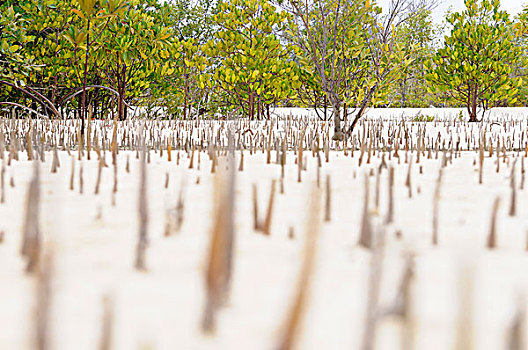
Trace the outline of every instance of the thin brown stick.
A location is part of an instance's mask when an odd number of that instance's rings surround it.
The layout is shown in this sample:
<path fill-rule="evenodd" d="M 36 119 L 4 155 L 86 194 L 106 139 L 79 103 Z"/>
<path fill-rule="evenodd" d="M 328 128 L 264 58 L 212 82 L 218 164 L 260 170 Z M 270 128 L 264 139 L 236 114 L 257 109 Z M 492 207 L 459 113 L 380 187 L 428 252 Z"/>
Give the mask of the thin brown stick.
<path fill-rule="evenodd" d="M 81 160 L 80 164 L 79 173 L 79 193 L 82 194 L 83 194 L 84 188 L 84 180 L 83 171 L 84 173 L 83 164 Z"/>
<path fill-rule="evenodd" d="M 276 187 L 276 180 L 272 180 L 270 191 L 270 194 L 265 218 L 264 222 L 261 226 L 261 231 L 266 235 L 270 235 L 271 226 L 273 211 L 275 197 Z"/>
<path fill-rule="evenodd" d="M 511 172 L 510 177 L 510 186 L 511 192 L 510 201 L 509 216 L 516 216 L 517 200 L 516 176 L 516 172 L 515 174 L 517 159 L 515 159 L 513 163 Z"/>
<path fill-rule="evenodd" d="M 413 160 L 413 156 L 411 155 L 408 168 L 407 176 L 406 178 L 405 185 L 408 189 L 408 197 L 411 198 L 412 198 L 412 189 L 411 176 Z"/>
<path fill-rule="evenodd" d="M 73 156 L 71 157 L 72 161 L 70 180 L 70 185 L 69 187 L 72 192 L 74 189 L 75 171 L 75 157 Z"/>
<path fill-rule="evenodd" d="M 497 215 L 500 203 L 500 198 L 496 197 L 493 204 L 491 216 L 490 229 L 488 237 L 487 246 L 490 250 L 496 248 L 497 244 L 497 234 L 496 227 Z"/>
<path fill-rule="evenodd" d="M 299 140 L 298 150 L 297 159 L 298 171 L 298 175 L 297 182 L 301 183 L 302 179 L 303 159 L 303 142 L 304 134 L 302 134 Z"/>
<path fill-rule="evenodd" d="M 194 145 L 191 152 L 191 157 L 189 165 L 189 169 L 192 169 L 194 165 L 194 151 L 195 153 Z"/>
<path fill-rule="evenodd" d="M 171 159 L 172 154 L 171 156 L 172 150 L 172 140 L 170 136 L 169 137 L 167 143 L 167 148 L 168 162 L 171 162 L 172 158 Z"/>
<path fill-rule="evenodd" d="M 482 184 L 483 182 L 483 176 L 484 158 L 484 147 L 482 142 L 481 140 L 479 147 L 479 184 Z"/>
<path fill-rule="evenodd" d="M 259 211 L 258 208 L 258 192 L 257 185 L 253 183 L 252 188 L 253 209 L 253 214 L 254 230 L 257 231 L 260 229 Z"/>
<path fill-rule="evenodd" d="M 331 202 L 332 204 L 331 197 L 332 197 L 331 190 L 331 179 L 330 175 L 326 175 L 326 181 L 325 202 L 325 214 L 324 221 L 326 222 L 330 222 L 331 220 Z"/>
<path fill-rule="evenodd" d="M 240 171 L 240 172 L 244 170 L 244 153 L 242 149 L 240 152 L 240 161 L 238 171 Z"/>
<path fill-rule="evenodd" d="M 55 147 L 54 146 L 52 162 L 51 173 L 57 173 L 58 168 L 60 165 L 57 148 Z"/>
<path fill-rule="evenodd" d="M 385 222 L 385 224 L 389 224 L 393 222 L 394 218 L 394 169 L 391 165 L 389 168 L 388 187 L 388 208 L 386 217 Z"/>
<path fill-rule="evenodd" d="M 94 192 L 95 195 L 99 194 L 100 185 L 101 181 L 102 174 L 102 170 L 104 166 L 104 161 L 102 157 L 100 157 L 98 163 L 98 170 L 96 183 L 95 187 Z"/>
<path fill-rule="evenodd" d="M 358 244 L 365 248 L 370 249 L 372 245 L 372 235 L 370 217 L 369 206 L 370 188 L 369 181 L 369 177 L 367 173 L 365 173 L 364 182 L 364 196 L 362 216 L 359 239 Z"/>

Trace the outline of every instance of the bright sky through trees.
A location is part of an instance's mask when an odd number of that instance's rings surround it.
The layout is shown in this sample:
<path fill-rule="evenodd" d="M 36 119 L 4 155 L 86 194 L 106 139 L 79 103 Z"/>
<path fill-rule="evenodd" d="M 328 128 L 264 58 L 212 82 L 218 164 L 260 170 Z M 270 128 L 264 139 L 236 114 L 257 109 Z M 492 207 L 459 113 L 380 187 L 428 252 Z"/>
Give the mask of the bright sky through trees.
<path fill-rule="evenodd" d="M 464 0 L 440 0 L 440 2 L 433 12 L 433 15 L 436 22 L 440 23 L 444 18 L 444 16 L 449 7 L 452 7 L 454 11 L 459 11 L 464 9 Z M 506 11 L 513 15 L 514 15 L 521 11 L 524 6 L 528 5 L 528 1 L 520 0 L 501 0 L 501 8 Z M 379 2 L 385 9 L 390 2 L 390 0 L 379 0 Z"/>

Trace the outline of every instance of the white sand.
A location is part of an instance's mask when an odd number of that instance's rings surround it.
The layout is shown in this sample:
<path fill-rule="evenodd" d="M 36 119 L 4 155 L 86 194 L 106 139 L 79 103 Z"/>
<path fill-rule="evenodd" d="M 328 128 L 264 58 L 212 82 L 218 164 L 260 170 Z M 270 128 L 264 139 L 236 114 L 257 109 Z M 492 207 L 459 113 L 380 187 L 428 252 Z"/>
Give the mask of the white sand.
<path fill-rule="evenodd" d="M 52 313 L 52 349 L 97 349 L 100 335 L 103 294 L 111 293 L 116 301 L 114 349 L 270 349 L 276 346 L 282 322 L 294 295 L 302 254 L 304 232 L 310 189 L 316 178 L 316 159 L 306 150 L 308 164 L 302 183 L 298 183 L 294 152 L 288 152 L 285 194 L 277 195 L 270 238 L 253 231 L 251 185 L 258 184 L 261 217 L 267 204 L 271 180 L 280 178 L 280 165 L 266 163 L 266 155 L 260 152 L 252 156 L 245 150 L 245 170 L 236 174 L 236 244 L 232 290 L 229 305 L 220 311 L 216 336 L 203 336 L 199 328 L 204 304 L 204 270 L 211 226 L 214 175 L 210 173 L 211 163 L 205 151 L 200 154 L 200 168 L 188 169 L 189 160 L 183 151 L 180 166 L 176 165 L 176 151 L 172 151 L 172 163 L 151 151 L 151 162 L 148 166 L 149 226 L 150 245 L 147 251 L 147 273 L 136 272 L 133 267 L 137 230 L 138 161 L 133 151 L 120 151 L 116 206 L 111 205 L 112 177 L 111 158 L 108 152 L 99 196 L 94 194 L 97 166 L 95 152 L 90 161 L 84 160 L 84 194 L 79 193 L 79 164 L 76 160 L 75 190 L 69 191 L 71 160 L 65 151 L 60 151 L 61 166 L 57 174 L 50 174 L 52 152 L 46 152 L 46 162 L 41 165 L 42 231 L 47 247 L 53 246 L 55 255 Z M 517 216 L 508 217 L 510 168 L 501 162 L 500 173 L 495 173 L 495 157 L 485 159 L 484 184 L 478 185 L 478 153 L 464 152 L 444 169 L 440 206 L 439 247 L 431 246 L 433 194 L 441 159 L 423 159 L 412 167 L 412 199 L 404 185 L 408 167 L 404 162 L 404 151 L 400 150 L 401 164 L 395 158 L 387 162 L 395 167 L 395 224 L 386 227 L 387 239 L 380 308 L 382 312 L 392 305 L 400 282 L 406 251 L 416 253 L 416 271 L 413 286 L 413 323 L 415 327 L 416 349 L 450 349 L 454 345 L 458 299 L 457 277 L 462 264 L 470 264 L 475 274 L 474 317 L 473 332 L 476 349 L 505 349 L 507 333 L 519 296 L 524 297 L 528 287 L 528 254 L 524 251 L 528 222 L 527 191 L 518 191 Z M 364 324 L 370 252 L 357 246 L 363 200 L 363 174 L 379 164 L 378 153 L 369 164 L 358 167 L 359 151 L 355 150 L 353 159 L 340 151 L 332 151 L 330 162 L 326 163 L 322 154 L 321 184 L 329 173 L 332 180 L 332 221 L 322 225 L 313 286 L 304 328 L 298 345 L 298 349 L 359 349 Z M 24 263 L 19 253 L 26 192 L 33 166 L 21 152 L 21 159 L 7 168 L 7 178 L 14 176 L 15 186 L 6 188 L 6 203 L 0 206 L 0 230 L 5 231 L 5 240 L 0 246 L 0 306 L 0 349 L 30 349 L 32 338 L 34 287 L 33 277 L 23 274 Z M 168 238 L 163 237 L 166 209 L 175 204 L 183 182 L 185 198 L 185 216 L 181 232 Z M 399 349 L 399 325 L 395 317 L 387 317 L 380 321 L 377 331 L 378 349 Z M 498 250 L 485 250 L 492 203 L 496 196 L 503 198 L 498 217 Z M 381 204 L 378 210 L 371 205 L 375 223 L 381 221 L 386 213 L 388 172 L 384 170 L 381 177 Z M 437 134 L 433 124 L 426 124 L 431 137 Z M 288 228 L 294 226 L 295 240 L 288 239 Z M 131 173 L 124 172 L 127 155 L 131 163 Z M 521 179 L 520 158 L 517 165 L 517 187 Z M 165 172 L 170 176 L 169 188 L 164 190 Z M 373 198 L 375 177 L 371 177 L 371 194 Z M 404 239 L 398 240 L 394 235 L 400 229 Z M 505 131 L 521 135 L 525 129 Z M 510 153 L 510 166 L 516 153 Z M 100 210 L 102 219 L 95 219 Z"/>

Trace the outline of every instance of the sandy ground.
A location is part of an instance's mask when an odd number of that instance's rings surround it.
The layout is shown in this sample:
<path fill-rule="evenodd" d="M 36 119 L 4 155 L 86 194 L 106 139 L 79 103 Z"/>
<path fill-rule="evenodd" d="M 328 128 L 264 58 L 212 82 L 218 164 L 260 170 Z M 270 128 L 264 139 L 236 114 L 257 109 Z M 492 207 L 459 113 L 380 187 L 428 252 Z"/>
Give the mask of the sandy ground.
<path fill-rule="evenodd" d="M 434 117 L 441 120 L 448 119 L 454 120 L 458 119 L 461 113 L 464 118 L 468 118 L 468 113 L 466 108 L 441 108 L 430 107 L 426 108 L 368 108 L 364 117 L 372 119 L 378 119 L 382 118 L 386 119 L 401 118 L 413 119 L 417 116 L 425 116 Z M 486 111 L 484 114 L 486 120 L 490 120 L 501 118 L 524 119 L 528 112 L 528 108 L 524 107 L 498 107 Z M 312 108 L 276 108 L 272 110 L 273 115 L 284 116 L 291 115 L 296 117 L 305 116 L 318 117 Z M 353 116 L 358 111 L 353 108 L 349 108 L 349 116 Z M 482 111 L 478 110 L 479 118 L 482 114 Z M 323 115 L 322 109 L 320 109 L 318 114 Z M 330 115 L 331 109 L 328 109 L 328 115 Z"/>
<path fill-rule="evenodd" d="M 202 336 L 200 325 L 205 300 L 204 275 L 212 221 L 214 175 L 206 152 L 200 152 L 200 168 L 189 169 L 188 154 L 182 151 L 180 165 L 176 164 L 177 151 L 172 151 L 172 162 L 152 151 L 148 168 L 149 243 L 146 273 L 133 270 L 134 252 L 138 234 L 137 209 L 139 162 L 134 151 L 120 151 L 118 158 L 118 191 L 112 206 L 113 169 L 104 167 L 100 194 L 94 194 L 98 162 L 94 153 L 91 161 L 83 160 L 83 194 L 79 193 L 80 161 L 75 161 L 75 189 L 69 190 L 72 162 L 66 151 L 59 151 L 61 166 L 57 174 L 50 173 L 52 153 L 46 151 L 46 161 L 41 164 L 41 229 L 47 248 L 53 247 L 55 262 L 52 288 L 51 349 L 97 349 L 101 332 L 103 295 L 111 295 L 115 302 L 114 349 L 268 349 L 276 347 L 282 324 L 297 287 L 297 278 L 301 264 L 311 187 L 316 183 L 317 160 L 306 150 L 308 163 L 302 182 L 298 184 L 294 152 L 288 151 L 284 194 L 277 194 L 270 237 L 253 231 L 252 185 L 257 183 L 261 216 L 267 204 L 271 180 L 280 178 L 280 164 L 266 164 L 266 154 L 259 151 L 252 156 L 247 149 L 244 153 L 244 171 L 236 173 L 236 235 L 233 282 L 229 304 L 220 311 L 216 335 Z M 431 246 L 433 195 L 442 157 L 422 160 L 411 167 L 412 199 L 404 185 L 409 165 L 405 163 L 404 151 L 400 151 L 400 159 L 385 160 L 395 168 L 395 222 L 384 228 L 387 238 L 384 257 L 379 312 L 383 313 L 393 306 L 402 275 L 406 254 L 413 252 L 416 266 L 412 288 L 411 318 L 415 349 L 454 349 L 460 310 L 473 310 L 469 329 L 463 330 L 473 338 L 475 349 L 505 349 L 512 320 L 519 303 L 524 305 L 528 284 L 528 255 L 525 250 L 528 222 L 527 191 L 519 190 L 517 194 L 517 216 L 508 216 L 510 196 L 510 173 L 514 157 L 525 154 L 510 151 L 508 163 L 501 163 L 500 171 L 496 174 L 496 158 L 485 158 L 484 184 L 478 184 L 478 152 L 464 151 L 444 168 L 439 211 L 439 246 Z M 332 221 L 323 224 L 319 237 L 316 266 L 303 329 L 298 344 L 298 349 L 360 349 L 364 326 L 371 252 L 357 245 L 363 202 L 364 174 L 378 168 L 380 160 L 378 152 L 369 164 L 358 166 L 359 150 L 351 157 L 342 151 L 330 151 L 330 162 L 323 161 L 320 173 L 322 188 L 327 175 L 331 175 Z M 12 176 L 15 187 L 6 187 L 6 202 L 0 205 L 0 230 L 5 232 L 5 240 L 0 246 L 0 330 L 0 349 L 32 349 L 35 279 L 24 273 L 24 262 L 19 253 L 27 188 L 33 169 L 25 154 L 6 169 L 6 183 Z M 401 349 L 401 324 L 395 316 L 379 318 L 376 349 Z M 180 232 L 170 237 L 163 237 L 167 209 L 173 207 L 183 187 L 185 217 Z M 498 249 L 486 250 L 492 204 L 497 195 L 502 199 L 498 214 Z M 381 172 L 380 206 L 370 205 L 374 223 L 382 222 L 387 210 L 388 171 Z M 460 270 L 469 269 L 474 289 L 469 298 L 471 304 L 460 308 Z M 521 172 L 520 157 L 516 169 L 519 188 Z M 370 176 L 371 195 L 375 190 L 375 176 Z M 125 171 L 127 156 L 130 160 L 130 174 Z M 291 226 L 295 231 L 294 239 L 287 237 Z M 164 187 L 167 172 L 169 176 L 169 188 Z M 241 155 L 236 151 L 237 165 Z"/>

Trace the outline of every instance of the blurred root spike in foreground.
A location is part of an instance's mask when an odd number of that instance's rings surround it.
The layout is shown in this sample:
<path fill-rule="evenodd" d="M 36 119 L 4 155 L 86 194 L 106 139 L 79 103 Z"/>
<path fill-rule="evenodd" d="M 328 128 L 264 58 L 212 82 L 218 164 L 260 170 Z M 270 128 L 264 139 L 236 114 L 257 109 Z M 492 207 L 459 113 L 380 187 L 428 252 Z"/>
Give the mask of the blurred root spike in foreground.
<path fill-rule="evenodd" d="M 32 273 L 37 270 L 39 260 L 41 240 L 40 235 L 39 209 L 40 203 L 40 183 L 39 164 L 37 161 L 33 161 L 33 175 L 28 187 L 26 201 L 25 222 L 24 220 L 21 254 L 27 261 L 26 272 Z"/>
<path fill-rule="evenodd" d="M 475 266 L 470 262 L 463 259 L 461 260 L 457 278 L 458 282 L 458 313 L 456 323 L 456 328 L 455 350 L 471 350 L 475 349 L 474 328 L 474 301 L 475 291 L 474 287 L 475 279 Z"/>
<path fill-rule="evenodd" d="M 306 224 L 306 237 L 303 260 L 294 299 L 286 316 L 282 329 L 282 334 L 276 350 L 287 350 L 294 349 L 301 332 L 303 317 L 306 310 L 310 293 L 311 279 L 315 268 L 318 238 L 320 233 L 321 219 L 320 215 L 321 195 L 320 191 L 314 184 L 311 194 L 311 201 Z"/>
<path fill-rule="evenodd" d="M 147 191 L 147 183 L 146 156 L 146 150 L 143 126 L 141 126 L 139 131 L 140 135 L 140 145 L 141 149 L 140 166 L 140 175 L 138 197 L 138 211 L 139 221 L 138 240 L 136 250 L 135 269 L 142 271 L 146 270 L 146 264 L 145 259 L 146 249 L 148 245 L 148 221 L 149 219 L 148 214 Z"/>
<path fill-rule="evenodd" d="M 230 152 L 229 156 L 223 158 L 222 160 L 228 162 L 227 168 L 222 166 L 216 174 L 214 193 L 214 214 L 212 231 L 205 277 L 206 281 L 206 303 L 201 326 L 203 332 L 210 335 L 216 331 L 216 315 L 218 310 L 228 299 L 232 276 L 235 232 L 234 233 L 235 177 L 236 173 L 234 163 L 234 157 Z"/>
<path fill-rule="evenodd" d="M 42 259 L 42 263 L 39 270 L 38 270 L 36 283 L 35 296 L 36 300 L 34 324 L 34 348 L 37 350 L 45 350 L 52 349 L 50 337 L 51 323 L 50 325 L 51 317 L 50 317 L 52 302 L 52 289 L 54 262 L 53 249 L 48 251 L 46 251 Z"/>
<path fill-rule="evenodd" d="M 105 294 L 102 299 L 102 307 L 103 309 L 101 323 L 101 333 L 99 343 L 99 350 L 111 350 L 113 342 L 114 316 L 114 299 L 113 295 L 109 294 Z"/>

